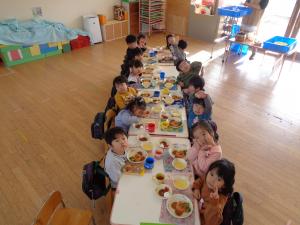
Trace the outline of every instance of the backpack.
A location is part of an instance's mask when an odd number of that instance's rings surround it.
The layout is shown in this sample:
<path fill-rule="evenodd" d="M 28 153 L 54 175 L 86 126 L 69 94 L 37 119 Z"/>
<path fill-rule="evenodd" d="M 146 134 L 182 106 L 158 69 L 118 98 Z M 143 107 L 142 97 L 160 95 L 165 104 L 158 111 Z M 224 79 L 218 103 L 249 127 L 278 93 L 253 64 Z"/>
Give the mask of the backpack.
<path fill-rule="evenodd" d="M 95 200 L 101 197 L 106 195 L 109 191 L 111 187 L 109 176 L 105 171 L 103 167 L 101 167 L 100 163 L 103 159 L 99 160 L 101 161 L 93 161 L 89 163 L 84 165 L 82 175 L 82 189 L 85 194 L 92 200 Z"/>
<path fill-rule="evenodd" d="M 104 128 L 105 116 L 105 112 L 101 112 L 97 113 L 94 119 L 94 121 L 91 125 L 91 131 L 92 137 L 96 139 L 101 139 L 101 141 L 104 137 Z"/>
<path fill-rule="evenodd" d="M 228 199 L 223 210 L 223 223 L 222 221 L 221 225 L 242 225 L 244 221 L 243 208 L 243 204 L 242 206 L 243 200 L 242 195 L 238 192 L 234 192 Z"/>

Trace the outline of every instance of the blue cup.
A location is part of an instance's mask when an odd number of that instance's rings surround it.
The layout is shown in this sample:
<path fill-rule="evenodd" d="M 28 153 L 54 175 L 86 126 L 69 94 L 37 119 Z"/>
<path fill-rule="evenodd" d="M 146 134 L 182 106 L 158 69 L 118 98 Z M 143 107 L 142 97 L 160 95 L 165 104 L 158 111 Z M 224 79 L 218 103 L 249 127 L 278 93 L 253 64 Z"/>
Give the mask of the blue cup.
<path fill-rule="evenodd" d="M 149 51 L 149 55 L 150 57 L 154 57 L 155 55 L 156 54 L 152 51 Z"/>
<path fill-rule="evenodd" d="M 155 161 L 153 157 L 147 157 L 145 161 L 144 166 L 146 169 L 152 169 L 154 167 L 154 163 Z"/>
<path fill-rule="evenodd" d="M 160 74 L 160 79 L 163 80 L 165 79 L 165 72 L 161 71 Z"/>

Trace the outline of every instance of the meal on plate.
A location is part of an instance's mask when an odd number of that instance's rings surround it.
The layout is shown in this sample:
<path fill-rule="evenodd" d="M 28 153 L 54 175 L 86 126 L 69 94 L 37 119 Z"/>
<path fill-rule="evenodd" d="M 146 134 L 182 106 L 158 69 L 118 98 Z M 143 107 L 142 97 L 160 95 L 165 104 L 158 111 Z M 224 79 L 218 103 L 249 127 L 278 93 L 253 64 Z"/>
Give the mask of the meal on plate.
<path fill-rule="evenodd" d="M 159 97 L 153 97 L 152 100 L 153 103 L 156 104 L 160 102 L 161 101 Z"/>
<path fill-rule="evenodd" d="M 148 141 L 149 139 L 147 135 L 148 134 L 141 134 L 139 135 L 138 136 L 138 140 L 144 142 L 144 141 Z"/>
<path fill-rule="evenodd" d="M 189 203 L 184 201 L 176 201 L 171 204 L 171 208 L 176 212 L 174 213 L 178 216 L 182 216 L 184 213 L 188 213 L 192 210 Z"/>
<path fill-rule="evenodd" d="M 158 191 L 158 194 L 162 197 L 164 197 L 165 193 L 170 191 L 171 190 L 167 187 L 165 187 L 165 188 Z"/>
<path fill-rule="evenodd" d="M 181 117 L 181 113 L 177 110 L 175 109 L 176 110 L 172 110 L 170 113 L 172 117 Z"/>
<path fill-rule="evenodd" d="M 172 162 L 173 167 L 178 170 L 183 170 L 187 167 L 187 163 L 184 159 L 180 158 L 175 158 Z"/>
<path fill-rule="evenodd" d="M 165 89 L 162 89 L 161 93 L 165 95 L 168 95 L 170 92 L 171 91 L 167 88 L 163 88 Z"/>
<path fill-rule="evenodd" d="M 144 161 L 146 157 L 144 155 L 142 151 L 137 151 L 137 152 L 129 157 L 129 160 L 133 162 L 140 162 Z"/>
<path fill-rule="evenodd" d="M 165 56 L 157 61 L 160 63 L 173 63 L 174 62 L 172 57 L 168 56 Z"/>
<path fill-rule="evenodd" d="M 185 158 L 186 156 L 186 152 L 188 151 L 184 150 L 173 150 L 172 153 L 173 154 L 175 158 Z"/>
<path fill-rule="evenodd" d="M 175 85 L 173 83 L 167 82 L 167 84 L 166 82 L 164 86 L 169 89 L 170 89 Z"/>
<path fill-rule="evenodd" d="M 172 97 L 174 101 L 178 101 L 182 99 L 183 98 L 179 95 L 173 94 Z"/>
<path fill-rule="evenodd" d="M 165 120 L 169 118 L 169 115 L 165 113 L 162 113 L 161 115 L 161 119 Z"/>
<path fill-rule="evenodd" d="M 169 122 L 169 126 L 173 128 L 178 128 L 182 126 L 182 121 L 174 119 L 171 119 Z"/>
<path fill-rule="evenodd" d="M 165 103 L 168 105 L 172 105 L 174 103 L 174 99 L 170 96 L 166 96 L 163 98 Z"/>
<path fill-rule="evenodd" d="M 148 104 L 152 102 L 154 100 L 150 97 L 143 97 L 146 104 Z"/>
<path fill-rule="evenodd" d="M 176 176 L 175 178 L 174 176 L 173 183 L 174 187 L 180 190 L 186 190 L 189 186 L 190 183 L 189 182 L 188 177 L 182 176 Z"/>
<path fill-rule="evenodd" d="M 140 96 L 145 98 L 146 97 L 151 97 L 151 93 L 147 92 L 144 92 L 140 94 Z"/>
<path fill-rule="evenodd" d="M 151 81 L 149 80 L 143 80 L 142 82 L 142 86 L 145 88 L 149 88 L 151 85 Z"/>
<path fill-rule="evenodd" d="M 153 146 L 152 142 L 143 142 L 142 144 L 142 148 L 146 151 L 152 151 L 153 147 Z"/>
<path fill-rule="evenodd" d="M 144 125 L 142 124 L 137 123 L 137 125 L 136 123 L 134 127 L 138 129 L 140 129 L 144 127 Z"/>
<path fill-rule="evenodd" d="M 169 147 L 169 143 L 168 145 L 167 141 L 163 140 L 161 141 L 160 142 L 160 147 L 164 148 L 165 149 Z"/>

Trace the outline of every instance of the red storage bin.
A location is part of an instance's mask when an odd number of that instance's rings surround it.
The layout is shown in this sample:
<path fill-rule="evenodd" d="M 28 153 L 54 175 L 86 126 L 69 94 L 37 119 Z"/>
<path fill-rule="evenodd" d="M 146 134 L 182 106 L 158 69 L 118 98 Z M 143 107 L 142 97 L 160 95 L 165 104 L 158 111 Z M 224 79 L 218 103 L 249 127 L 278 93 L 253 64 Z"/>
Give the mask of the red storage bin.
<path fill-rule="evenodd" d="M 90 38 L 87 36 L 83 36 L 79 35 L 78 38 L 70 41 L 71 48 L 72 50 L 81 48 L 85 47 L 90 46 Z"/>

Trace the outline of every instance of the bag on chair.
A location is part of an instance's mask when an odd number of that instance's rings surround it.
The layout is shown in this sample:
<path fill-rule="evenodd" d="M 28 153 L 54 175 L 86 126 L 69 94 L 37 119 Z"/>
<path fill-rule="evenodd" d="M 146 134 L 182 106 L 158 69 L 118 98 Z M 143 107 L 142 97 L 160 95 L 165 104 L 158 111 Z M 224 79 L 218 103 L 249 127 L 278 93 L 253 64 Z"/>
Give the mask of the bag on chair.
<path fill-rule="evenodd" d="M 98 113 L 97 113 L 94 119 L 94 121 L 91 125 L 91 131 L 92 137 L 96 139 L 101 139 L 101 141 L 104 137 L 104 126 L 105 118 L 105 114 L 104 112 L 100 112 Z"/>
<path fill-rule="evenodd" d="M 101 197 L 106 195 L 109 191 L 111 187 L 110 180 L 108 175 L 100 164 L 101 160 L 100 162 L 98 161 L 93 161 L 85 165 L 84 165 L 83 169 L 82 178 L 82 189 L 85 194 L 92 200 L 95 200 Z"/>

